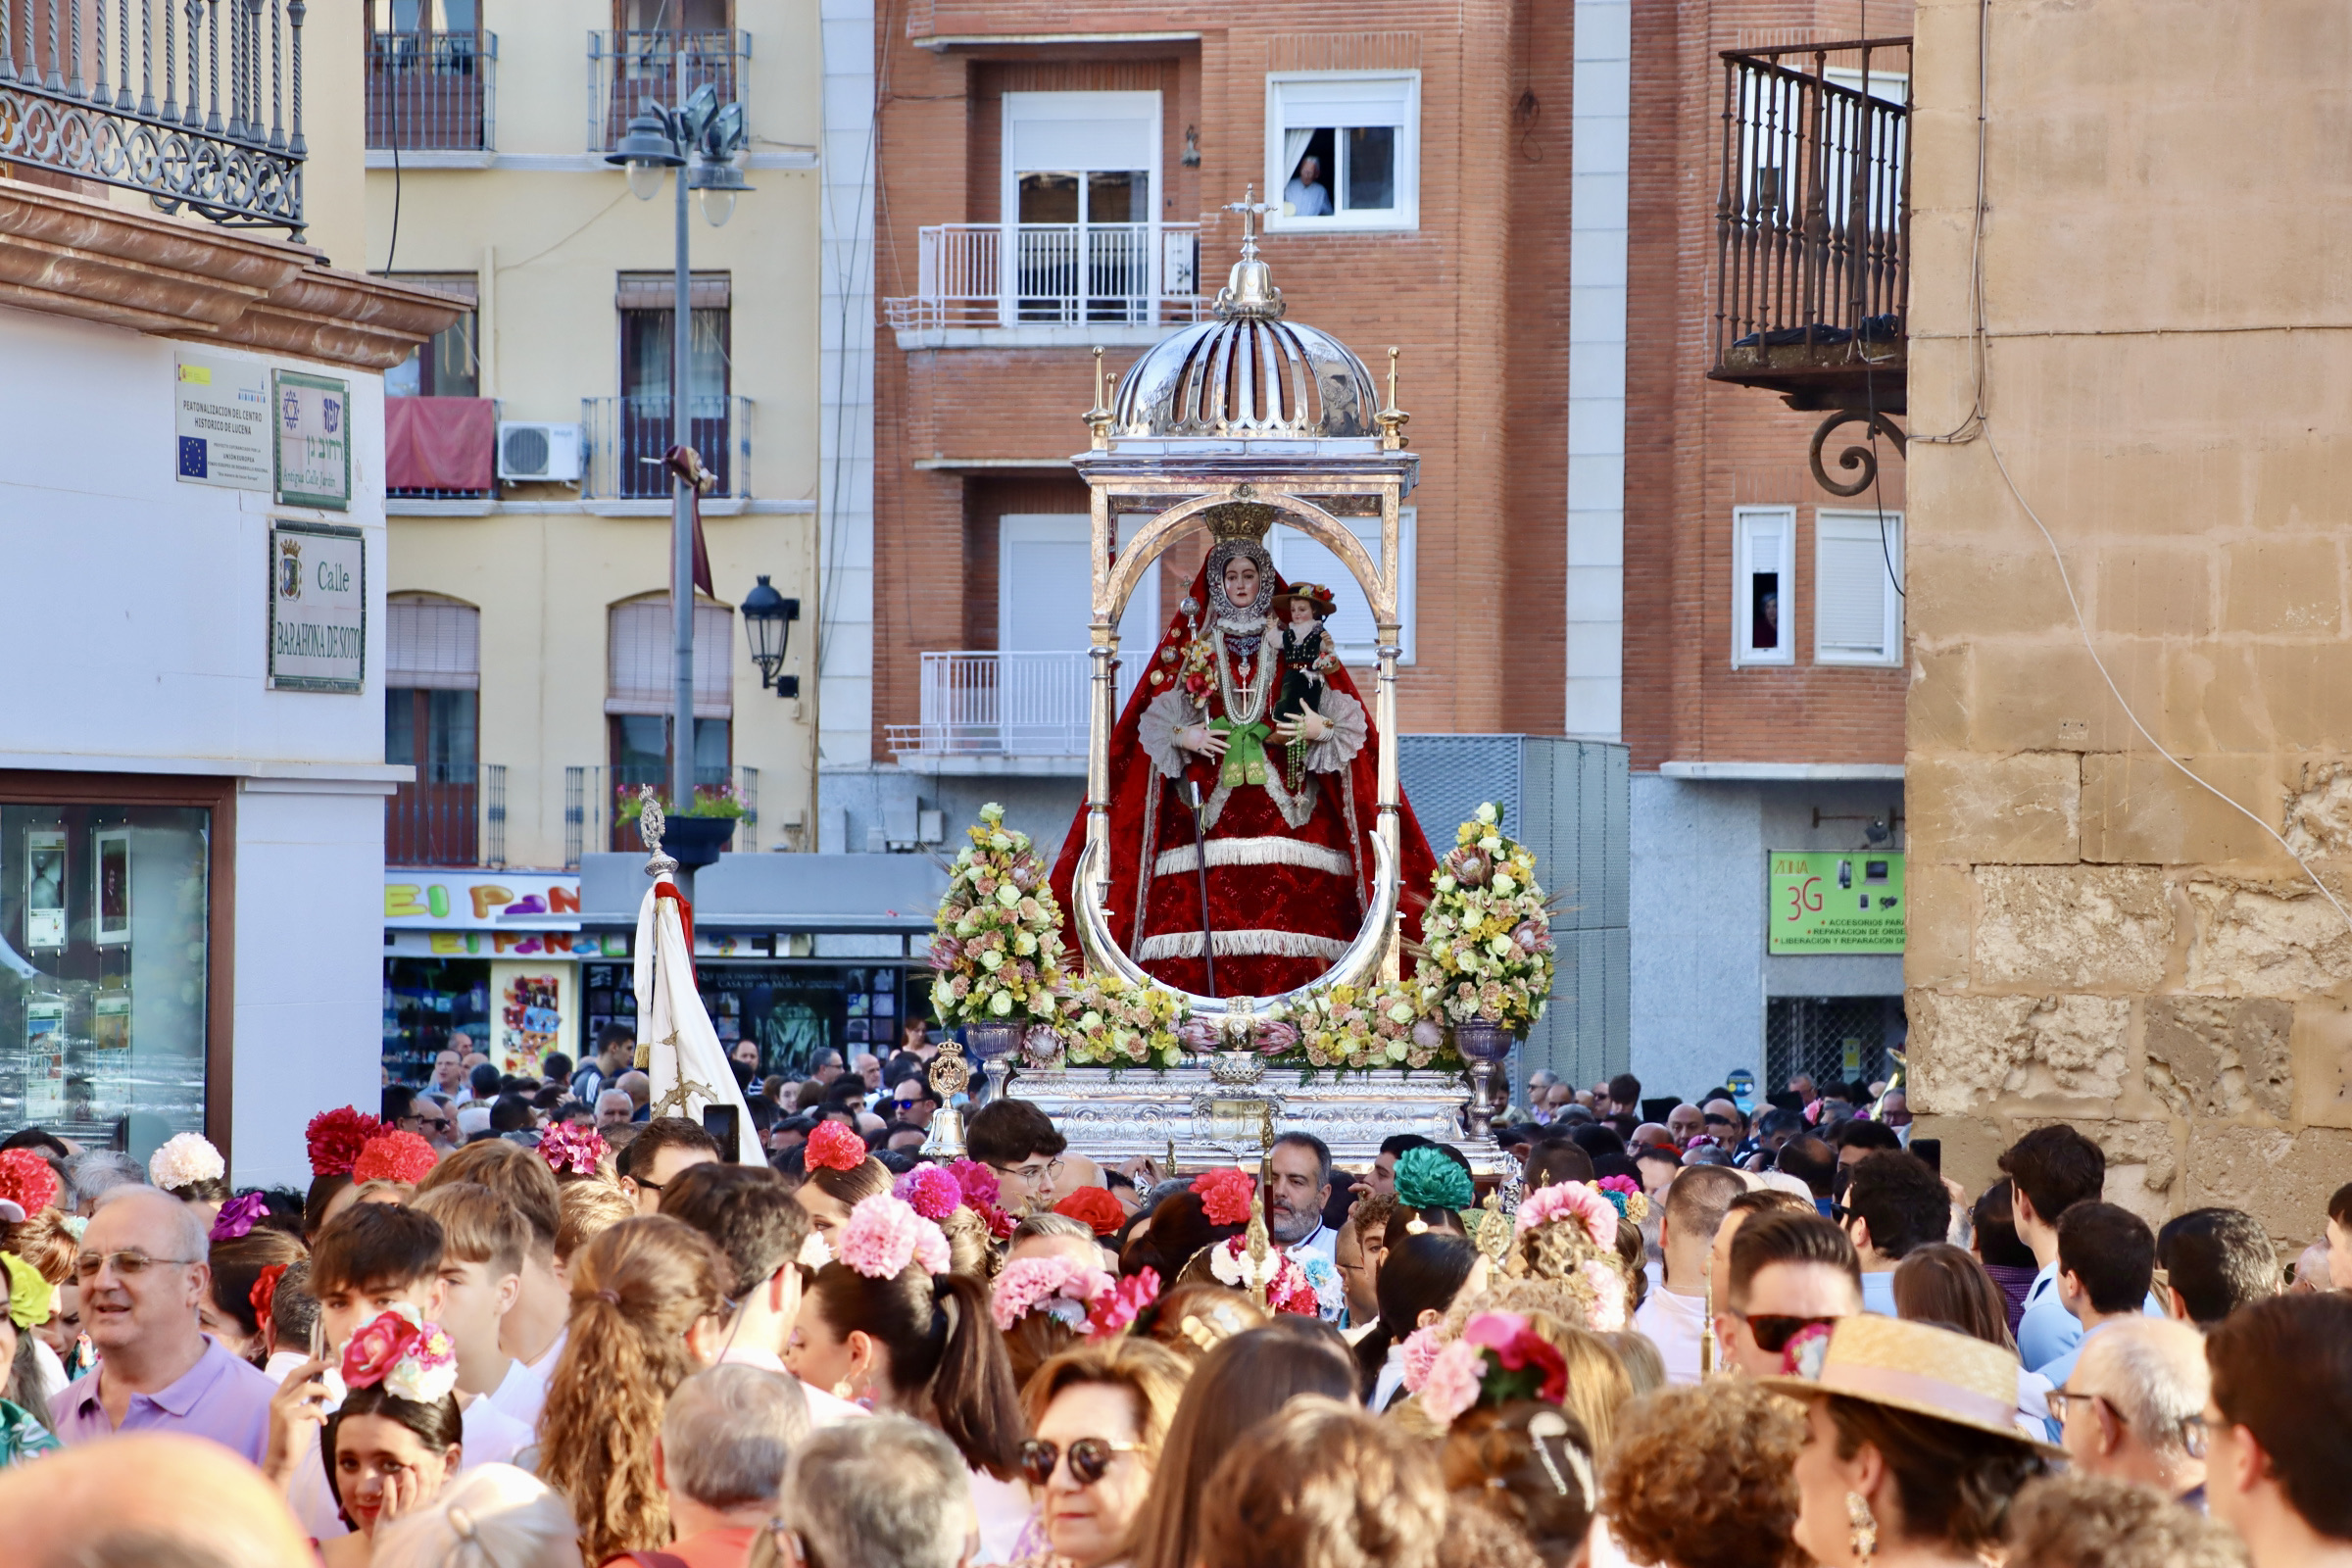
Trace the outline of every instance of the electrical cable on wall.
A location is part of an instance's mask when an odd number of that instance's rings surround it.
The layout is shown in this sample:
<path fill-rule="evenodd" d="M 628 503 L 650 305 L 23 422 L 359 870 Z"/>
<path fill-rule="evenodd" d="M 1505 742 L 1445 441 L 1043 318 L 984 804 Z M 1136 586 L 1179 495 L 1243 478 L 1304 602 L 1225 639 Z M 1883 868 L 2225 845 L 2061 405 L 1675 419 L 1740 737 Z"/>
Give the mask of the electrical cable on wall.
<path fill-rule="evenodd" d="M 1971 253 L 1972 343 L 1974 393 L 1970 414 L 1949 434 L 1912 439 L 1932 444 L 1964 445 L 1983 438 L 2007 490 L 2041 536 L 2056 566 L 2081 641 L 2120 710 L 2153 752 L 2189 780 L 2259 827 L 2298 867 L 2351 929 L 2352 913 L 2307 860 L 2268 821 L 2201 776 L 2156 739 L 2122 692 L 2097 649 L 2057 541 L 2012 477 L 1993 435 L 1988 414 L 1989 333 L 1983 293 L 1982 239 L 1986 208 L 1985 187 L 1986 112 L 1989 0 L 1979 0 L 1979 89 L 1976 182 Z"/>

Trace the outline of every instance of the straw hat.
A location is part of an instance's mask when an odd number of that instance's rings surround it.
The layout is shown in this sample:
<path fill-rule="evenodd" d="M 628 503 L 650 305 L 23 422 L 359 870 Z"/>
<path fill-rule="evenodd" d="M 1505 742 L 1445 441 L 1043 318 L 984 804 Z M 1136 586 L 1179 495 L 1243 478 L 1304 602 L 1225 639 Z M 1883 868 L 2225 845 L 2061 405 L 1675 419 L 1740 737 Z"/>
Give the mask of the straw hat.
<path fill-rule="evenodd" d="M 1788 1375 L 1758 1379 L 1764 1386 L 1799 1398 L 1832 1394 L 1934 1418 L 2025 1443 L 2050 1453 L 2058 1450 L 2024 1437 L 2017 1424 L 2018 1357 L 2005 1348 L 1958 1332 L 1881 1315 L 1863 1314 L 1838 1319 L 1825 1330 L 1804 1330 L 1788 1348 Z"/>
<path fill-rule="evenodd" d="M 1329 618 L 1336 611 L 1336 594 L 1327 586 L 1301 581 L 1291 585 L 1288 591 L 1276 595 L 1271 602 L 1271 611 L 1278 615 L 1286 615 L 1292 601 L 1306 601 L 1318 616 Z"/>

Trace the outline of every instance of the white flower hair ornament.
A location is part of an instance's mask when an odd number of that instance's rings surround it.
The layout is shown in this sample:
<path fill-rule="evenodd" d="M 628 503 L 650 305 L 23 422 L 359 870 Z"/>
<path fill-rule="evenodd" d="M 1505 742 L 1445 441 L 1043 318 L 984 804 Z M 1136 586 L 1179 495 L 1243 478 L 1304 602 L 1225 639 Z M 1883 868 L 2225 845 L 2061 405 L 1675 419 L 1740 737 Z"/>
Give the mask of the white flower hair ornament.
<path fill-rule="evenodd" d="M 837 1236 L 837 1260 L 862 1276 L 875 1279 L 894 1278 L 918 1261 L 928 1274 L 949 1273 L 953 1262 L 949 1244 L 940 1226 L 919 1214 L 909 1203 L 889 1194 L 877 1194 L 858 1202 Z"/>
<path fill-rule="evenodd" d="M 185 1132 L 173 1136 L 157 1149 L 149 1161 L 149 1177 L 156 1187 L 170 1191 L 226 1179 L 225 1159 L 215 1147 L 200 1134 Z"/>

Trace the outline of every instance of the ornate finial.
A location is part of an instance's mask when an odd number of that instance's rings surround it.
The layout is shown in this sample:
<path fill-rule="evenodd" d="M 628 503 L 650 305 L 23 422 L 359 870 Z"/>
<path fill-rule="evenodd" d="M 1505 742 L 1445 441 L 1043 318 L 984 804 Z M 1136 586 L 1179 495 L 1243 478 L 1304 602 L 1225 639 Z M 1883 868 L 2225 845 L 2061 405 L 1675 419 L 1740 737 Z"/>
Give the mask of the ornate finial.
<path fill-rule="evenodd" d="M 662 852 L 662 845 L 665 830 L 665 815 L 652 785 L 640 785 L 638 830 L 641 842 L 650 855 L 645 866 L 646 874 L 655 878 L 674 874 L 679 868 L 679 862 Z"/>
<path fill-rule="evenodd" d="M 956 1096 L 965 1091 L 972 1075 L 972 1068 L 963 1060 L 960 1043 L 951 1038 L 943 1044 L 927 1074 L 929 1084 L 939 1096 L 942 1106 L 952 1103 Z"/>
<path fill-rule="evenodd" d="M 1166 1158 L 1164 1171 L 1161 1180 L 1173 1180 L 1178 1173 L 1178 1157 L 1175 1140 L 1171 1137 L 1166 1140 Z"/>
<path fill-rule="evenodd" d="M 1493 1264 L 1499 1265 L 1505 1260 L 1514 1233 L 1514 1217 L 1503 1210 L 1498 1190 L 1490 1192 L 1481 1205 L 1483 1211 L 1474 1233 L 1476 1245 L 1490 1259 Z"/>
<path fill-rule="evenodd" d="M 1246 1249 L 1250 1263 L 1250 1295 L 1261 1308 L 1269 1308 L 1269 1289 L 1275 1269 L 1267 1265 L 1271 1249 L 1269 1235 L 1264 1216 L 1262 1187 L 1252 1193 L 1250 1214 L 1246 1234 Z"/>
<path fill-rule="evenodd" d="M 1231 270 L 1228 284 L 1217 296 L 1213 312 L 1219 318 L 1250 318 L 1278 320 L 1286 311 L 1279 290 L 1270 283 L 1270 270 L 1258 255 L 1254 222 L 1256 216 L 1277 211 L 1276 205 L 1253 200 L 1254 185 L 1249 185 L 1243 202 L 1226 204 L 1225 210 L 1241 212 L 1245 225 L 1240 259 Z"/>
<path fill-rule="evenodd" d="M 1104 349 L 1098 344 L 1093 350 L 1093 403 L 1083 417 L 1092 435 L 1091 447 L 1096 450 L 1105 449 L 1112 424 L 1112 412 L 1108 406 L 1104 394 L 1102 358 Z"/>
<path fill-rule="evenodd" d="M 1406 445 L 1401 431 L 1411 416 L 1396 407 L 1399 347 L 1392 346 L 1388 349 L 1389 367 L 1387 406 L 1376 413 L 1375 419 L 1382 429 L 1381 442 L 1385 450 L 1400 450 Z"/>

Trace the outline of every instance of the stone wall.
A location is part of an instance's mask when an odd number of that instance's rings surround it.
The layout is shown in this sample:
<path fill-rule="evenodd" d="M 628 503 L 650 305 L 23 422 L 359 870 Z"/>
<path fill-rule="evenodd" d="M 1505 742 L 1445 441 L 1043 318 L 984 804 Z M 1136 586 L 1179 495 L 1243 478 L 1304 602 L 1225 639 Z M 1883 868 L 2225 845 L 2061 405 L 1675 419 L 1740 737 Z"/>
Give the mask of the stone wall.
<path fill-rule="evenodd" d="M 2320 218 L 2352 194 L 2329 95 L 2352 68 L 2352 27 L 2324 0 L 2221 9 L 2182 0 L 2011 0 L 1991 10 L 1984 263 L 1989 437 L 1938 445 L 1918 438 L 1963 428 L 1974 391 L 1968 286 L 1976 167 L 1978 0 L 1920 0 L 1914 164 L 1907 764 L 1912 909 L 1906 971 L 1920 1132 L 1946 1140 L 1945 1170 L 1979 1188 L 2001 1145 L 2034 1125 L 2063 1118 L 2099 1140 L 2110 1160 L 2109 1198 L 2155 1219 L 2205 1203 L 2244 1206 L 2295 1248 L 2320 1234 L 2327 1195 L 2352 1175 L 2352 927 L 2264 824 L 2352 905 L 2352 662 L 2344 535 L 2352 459 L 2352 277 L 2331 265 Z M 2050 528 L 2114 692 L 2092 662 L 2055 562 L 2017 496 Z M 2227 800 L 2182 774 L 2133 727 L 2125 702 L 2155 738 Z"/>

